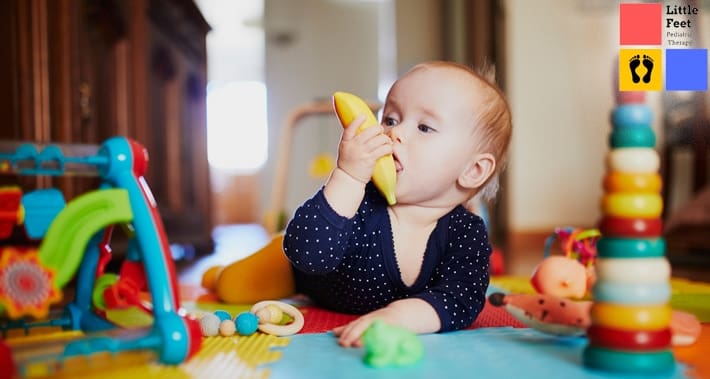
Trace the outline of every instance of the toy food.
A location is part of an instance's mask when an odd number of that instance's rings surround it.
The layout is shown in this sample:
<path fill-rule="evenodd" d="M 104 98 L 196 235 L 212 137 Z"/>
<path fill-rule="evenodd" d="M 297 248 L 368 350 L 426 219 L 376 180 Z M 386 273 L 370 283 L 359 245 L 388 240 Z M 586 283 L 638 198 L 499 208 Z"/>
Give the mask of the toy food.
<path fill-rule="evenodd" d="M 362 336 L 365 350 L 364 362 L 370 366 L 376 367 L 395 366 L 404 366 L 414 364 L 422 359 L 424 350 L 423 345 L 416 334 L 404 328 L 390 325 L 376 318 Z"/>
<path fill-rule="evenodd" d="M 503 306 L 517 320 L 530 327 L 545 333 L 556 335 L 583 335 L 591 323 L 590 315 L 591 301 L 574 301 L 551 295 L 541 294 L 506 294 L 496 292 L 487 297 L 491 304 L 499 307 Z"/>
<path fill-rule="evenodd" d="M 346 127 L 352 123 L 355 118 L 361 115 L 365 115 L 367 119 L 358 127 L 358 133 L 370 127 L 378 124 L 377 120 L 371 110 L 363 100 L 352 94 L 344 92 L 335 92 L 333 96 L 333 102 L 335 110 L 342 126 Z M 396 203 L 395 193 L 396 179 L 396 170 L 393 157 L 391 154 L 379 158 L 376 162 L 373 171 L 372 179 L 375 185 L 385 197 L 390 206 Z"/>
<path fill-rule="evenodd" d="M 215 266 L 204 272 L 201 285 L 216 294 L 221 302 L 233 304 L 248 304 L 267 299 L 283 298 L 294 294 L 295 290 L 291 266 L 282 250 L 283 234 L 278 234 L 265 246 L 251 255 L 226 266 Z"/>
<path fill-rule="evenodd" d="M 587 290 L 587 271 L 585 267 L 576 260 L 561 256 L 551 256 L 546 258 L 535 267 L 531 279 L 531 283 L 537 293 L 550 295 L 565 298 L 583 298 Z"/>
<path fill-rule="evenodd" d="M 674 346 L 686 346 L 695 343 L 700 336 L 702 330 L 702 326 L 698 318 L 693 314 L 681 311 L 673 310 L 671 316 L 670 328 L 672 333 L 672 340 L 671 344 Z"/>

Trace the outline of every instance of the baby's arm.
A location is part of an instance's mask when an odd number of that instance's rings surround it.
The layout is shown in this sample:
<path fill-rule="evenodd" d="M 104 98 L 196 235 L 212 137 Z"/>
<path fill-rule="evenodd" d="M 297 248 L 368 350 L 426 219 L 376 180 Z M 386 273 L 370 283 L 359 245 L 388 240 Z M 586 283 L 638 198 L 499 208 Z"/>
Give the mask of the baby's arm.
<path fill-rule="evenodd" d="M 457 232 L 452 236 L 450 246 L 441 259 L 437 267 L 433 285 L 407 299 L 398 300 L 385 307 L 364 315 L 348 324 L 333 330 L 339 338 L 339 343 L 343 346 L 359 346 L 361 336 L 375 318 L 381 318 L 387 322 L 407 328 L 417 333 L 427 333 L 462 329 L 470 325 L 476 318 L 485 304 L 485 295 L 489 280 L 489 258 L 491 251 L 486 229 L 481 219 L 471 214 L 471 219 L 463 220 L 455 225 Z"/>
<path fill-rule="evenodd" d="M 387 306 L 364 315 L 345 325 L 340 326 L 333 329 L 334 334 L 338 337 L 338 343 L 344 347 L 361 347 L 362 343 L 360 338 L 375 319 L 379 319 L 391 325 L 400 326 L 419 334 L 437 332 L 441 327 L 439 317 L 434 308 L 424 300 L 416 298 L 411 298 L 394 301 Z"/>
<path fill-rule="evenodd" d="M 339 215 L 330 207 L 321 190 L 299 207 L 286 227 L 283 246 L 285 255 L 297 270 L 311 274 L 325 274 L 335 269 L 340 263 L 345 254 L 348 245 L 347 241 L 353 221 Z"/>
<path fill-rule="evenodd" d="M 337 163 L 337 167 L 334 169 L 324 187 L 324 195 L 330 205 L 338 214 L 347 218 L 353 217 L 356 213 L 364 196 L 366 184 L 370 181 L 375 163 L 377 159 L 392 152 L 392 143 L 390 138 L 383 133 L 384 129 L 381 125 L 372 126 L 357 134 L 357 129 L 366 118 L 360 116 L 344 129 L 339 146 Z"/>

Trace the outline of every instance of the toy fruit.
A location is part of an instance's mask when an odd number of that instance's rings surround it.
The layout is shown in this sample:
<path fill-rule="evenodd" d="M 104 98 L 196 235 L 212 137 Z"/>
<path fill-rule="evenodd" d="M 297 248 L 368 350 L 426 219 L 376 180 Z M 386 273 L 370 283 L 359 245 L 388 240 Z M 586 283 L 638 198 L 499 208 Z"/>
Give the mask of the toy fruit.
<path fill-rule="evenodd" d="M 587 290 L 587 269 L 580 263 L 576 260 L 560 256 L 550 256 L 541 261 L 534 270 L 531 279 L 531 283 L 537 293 L 551 295 L 564 298 L 583 298 Z"/>
<path fill-rule="evenodd" d="M 344 92 L 335 92 L 333 96 L 333 102 L 336 113 L 342 126 L 346 127 L 352 123 L 355 118 L 361 115 L 365 115 L 366 119 L 359 127 L 357 132 L 359 133 L 368 128 L 378 124 L 377 120 L 371 110 L 363 100 L 352 94 Z M 373 171 L 372 179 L 375 185 L 378 189 L 385 197 L 390 206 L 396 203 L 395 195 L 396 175 L 396 170 L 393 156 L 390 154 L 379 158 L 376 162 Z"/>

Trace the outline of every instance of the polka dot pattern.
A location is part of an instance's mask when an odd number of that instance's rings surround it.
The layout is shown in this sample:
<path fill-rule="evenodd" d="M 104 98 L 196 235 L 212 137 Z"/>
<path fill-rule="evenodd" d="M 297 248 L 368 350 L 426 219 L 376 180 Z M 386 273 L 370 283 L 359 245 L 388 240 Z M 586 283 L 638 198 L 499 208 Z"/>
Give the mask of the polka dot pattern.
<path fill-rule="evenodd" d="M 386 202 L 370 182 L 357 214 L 350 219 L 338 215 L 328 204 L 321 190 L 297 209 L 285 232 L 284 251 L 294 267 L 297 291 L 307 295 L 318 305 L 334 311 L 353 314 L 363 314 L 383 307 L 395 300 L 407 298 L 419 298 L 430 303 L 439 315 L 443 331 L 456 330 L 470 326 L 485 305 L 485 294 L 489 281 L 489 259 L 491 248 L 482 219 L 459 206 L 440 219 L 430 235 L 419 276 L 410 287 L 403 283 L 397 264 Z"/>

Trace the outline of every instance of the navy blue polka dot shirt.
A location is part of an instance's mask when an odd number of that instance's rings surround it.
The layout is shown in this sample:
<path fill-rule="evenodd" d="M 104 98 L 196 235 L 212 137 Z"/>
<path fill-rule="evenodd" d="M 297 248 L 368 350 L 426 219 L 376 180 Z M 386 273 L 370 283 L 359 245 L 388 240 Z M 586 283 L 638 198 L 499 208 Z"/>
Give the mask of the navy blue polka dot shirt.
<path fill-rule="evenodd" d="M 349 219 L 338 215 L 326 201 L 322 189 L 297 209 L 285 232 L 284 251 L 294 268 L 296 290 L 308 296 L 318 305 L 334 311 L 355 314 L 364 314 L 386 306 L 393 301 L 406 298 L 418 298 L 430 303 L 440 317 L 441 331 L 457 330 L 470 326 L 483 308 L 489 280 L 489 258 L 491 250 L 485 226 L 481 218 L 459 206 L 440 219 L 429 237 L 420 273 L 412 285 L 408 286 L 402 281 L 395 254 L 390 221 L 385 200 L 370 182 L 356 215 Z"/>

